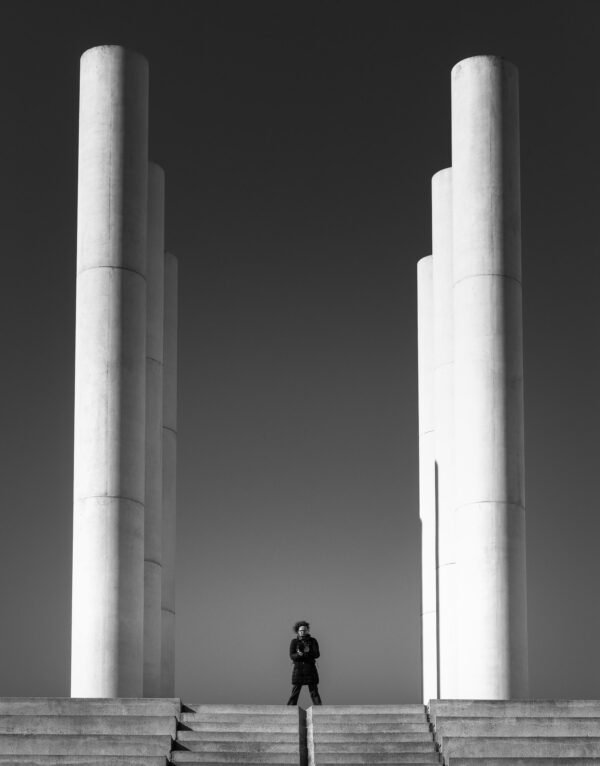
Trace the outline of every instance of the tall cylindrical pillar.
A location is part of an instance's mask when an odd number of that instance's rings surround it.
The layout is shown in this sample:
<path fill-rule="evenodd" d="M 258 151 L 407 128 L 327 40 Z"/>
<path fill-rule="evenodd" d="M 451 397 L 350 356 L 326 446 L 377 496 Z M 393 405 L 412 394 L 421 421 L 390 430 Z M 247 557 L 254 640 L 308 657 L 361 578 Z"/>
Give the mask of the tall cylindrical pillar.
<path fill-rule="evenodd" d="M 99 46 L 83 53 L 81 65 L 78 212 L 74 460 L 74 513 L 71 694 L 80 697 L 133 697 L 142 695 L 143 637 L 145 379 L 146 317 L 146 247 L 148 66 L 144 58 L 117 46 Z"/>
<path fill-rule="evenodd" d="M 454 469 L 453 322 L 452 219 L 452 169 L 448 168 L 437 172 L 432 179 L 432 217 L 434 332 L 434 367 L 435 457 L 437 476 L 437 504 L 438 512 L 437 535 L 438 624 L 440 698 L 452 698 L 456 696 L 456 669 L 457 665 L 456 632 L 454 522 Z"/>
<path fill-rule="evenodd" d="M 422 601 L 421 624 L 422 648 L 422 693 L 424 703 L 438 697 L 437 603 L 436 561 L 436 490 L 433 371 L 434 355 L 433 308 L 433 259 L 431 255 L 420 259 L 417 265 L 418 311 L 419 456 L 421 540 L 422 560 Z"/>
<path fill-rule="evenodd" d="M 145 485 L 145 542 L 144 565 L 144 680 L 143 689 L 145 698 L 161 696 L 161 644 L 162 622 L 161 610 L 162 570 L 162 541 L 163 421 L 163 339 L 164 303 L 164 171 L 157 165 L 150 161 L 148 170 L 147 267 L 146 402 L 146 462 Z"/>
<path fill-rule="evenodd" d="M 163 410 L 163 515 L 162 642 L 161 696 L 172 697 L 175 693 L 175 580 L 176 544 L 176 476 L 177 440 L 177 345 L 178 323 L 178 266 L 176 257 L 170 253 L 166 253 L 164 271 L 164 367 Z"/>
<path fill-rule="evenodd" d="M 528 684 L 525 543 L 522 329 L 518 75 L 515 66 L 495 56 L 478 56 L 461 61 L 452 69 L 452 136 L 455 390 L 458 667 L 458 691 L 461 698 L 509 699 L 527 696 Z"/>

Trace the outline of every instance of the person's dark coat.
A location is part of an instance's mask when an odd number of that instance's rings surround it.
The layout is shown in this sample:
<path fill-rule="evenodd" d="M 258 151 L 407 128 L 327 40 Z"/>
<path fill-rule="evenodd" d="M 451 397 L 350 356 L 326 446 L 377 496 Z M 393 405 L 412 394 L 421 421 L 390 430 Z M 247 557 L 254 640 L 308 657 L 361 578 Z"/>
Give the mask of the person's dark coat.
<path fill-rule="evenodd" d="M 311 636 L 307 636 L 303 639 L 294 638 L 291 642 L 289 651 L 290 657 L 293 662 L 292 685 L 311 685 L 319 683 L 319 677 L 315 662 L 320 655 L 319 646 L 317 640 Z M 299 644 L 303 644 L 305 648 L 303 654 L 298 654 L 298 648 Z"/>

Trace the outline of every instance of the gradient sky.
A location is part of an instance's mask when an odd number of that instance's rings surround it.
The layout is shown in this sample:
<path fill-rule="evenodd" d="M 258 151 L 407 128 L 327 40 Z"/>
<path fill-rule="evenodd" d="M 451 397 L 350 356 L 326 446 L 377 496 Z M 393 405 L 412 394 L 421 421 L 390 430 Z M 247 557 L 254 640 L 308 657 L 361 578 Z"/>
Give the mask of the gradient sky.
<path fill-rule="evenodd" d="M 151 74 L 151 157 L 167 171 L 167 244 L 180 260 L 180 352 L 177 693 L 188 702 L 285 703 L 292 673 L 287 651 L 295 619 L 308 618 L 321 645 L 321 690 L 325 703 L 418 702 L 420 693 L 416 261 L 430 252 L 430 178 L 450 163 L 450 67 L 474 54 L 503 54 L 519 67 L 521 102 L 528 566 L 531 697 L 600 698 L 600 645 L 598 460 L 600 185 L 600 2 L 360 2 L 29 2 L 2 5 L 3 44 L 0 49 L 2 257 L 0 312 L 3 331 L 0 534 L 2 628 L 0 695 L 69 695 L 78 80 L 79 55 L 97 44 L 123 44 L 148 56 Z"/>

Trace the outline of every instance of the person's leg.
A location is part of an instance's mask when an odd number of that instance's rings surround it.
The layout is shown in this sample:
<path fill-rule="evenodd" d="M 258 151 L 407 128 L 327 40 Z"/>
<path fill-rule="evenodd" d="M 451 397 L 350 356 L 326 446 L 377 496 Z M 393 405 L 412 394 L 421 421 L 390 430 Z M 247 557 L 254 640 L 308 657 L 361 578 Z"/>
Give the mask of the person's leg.
<path fill-rule="evenodd" d="M 295 684 L 292 689 L 292 693 L 286 705 L 297 705 L 299 696 L 301 691 L 301 684 Z"/>
<path fill-rule="evenodd" d="M 309 690 L 311 698 L 313 705 L 323 705 L 319 693 L 317 683 L 309 685 Z"/>

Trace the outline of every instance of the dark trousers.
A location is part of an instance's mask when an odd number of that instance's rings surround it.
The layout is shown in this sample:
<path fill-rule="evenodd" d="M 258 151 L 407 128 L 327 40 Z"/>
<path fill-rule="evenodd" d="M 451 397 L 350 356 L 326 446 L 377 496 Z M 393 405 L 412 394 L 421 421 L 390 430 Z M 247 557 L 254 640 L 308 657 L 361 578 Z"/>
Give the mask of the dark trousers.
<path fill-rule="evenodd" d="M 313 705 L 321 705 L 322 703 L 319 693 L 317 684 L 308 684 L 309 688 L 309 691 Z M 292 693 L 286 705 L 297 705 L 302 686 L 302 684 L 295 684 L 292 689 Z"/>

